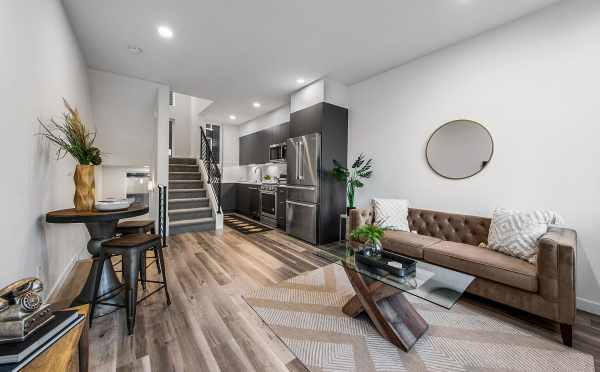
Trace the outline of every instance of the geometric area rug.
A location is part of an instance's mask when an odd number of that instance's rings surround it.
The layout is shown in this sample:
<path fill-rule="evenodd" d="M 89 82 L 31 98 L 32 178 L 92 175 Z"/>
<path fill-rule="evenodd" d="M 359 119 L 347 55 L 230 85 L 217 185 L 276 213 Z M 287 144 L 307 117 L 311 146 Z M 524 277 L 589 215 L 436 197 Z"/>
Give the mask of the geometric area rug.
<path fill-rule="evenodd" d="M 359 372 L 382 371 L 470 371 L 524 371 L 594 371 L 593 357 L 532 333 L 525 328 L 477 308 L 458 302 L 449 310 L 410 295 L 406 296 L 430 327 L 407 354 L 380 336 L 368 318 L 364 314 L 352 319 L 341 312 L 342 307 L 354 293 L 342 267 L 337 264 L 332 264 L 288 280 L 271 287 L 254 289 L 243 296 L 245 300 L 259 316 L 303 364 L 312 371 L 354 371 Z"/>

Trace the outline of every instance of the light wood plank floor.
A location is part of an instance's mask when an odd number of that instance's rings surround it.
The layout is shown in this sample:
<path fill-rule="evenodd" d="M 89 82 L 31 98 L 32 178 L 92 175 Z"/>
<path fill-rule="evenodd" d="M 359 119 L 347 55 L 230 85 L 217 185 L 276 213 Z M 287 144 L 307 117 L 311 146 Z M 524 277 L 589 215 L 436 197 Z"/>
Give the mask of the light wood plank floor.
<path fill-rule="evenodd" d="M 90 365 L 92 371 L 307 371 L 303 366 L 268 328 L 243 300 L 241 294 L 253 288 L 272 285 L 307 271 L 313 270 L 329 263 L 313 255 L 314 248 L 277 231 L 246 236 L 226 227 L 224 231 L 184 234 L 171 237 L 165 250 L 168 282 L 173 304 L 167 308 L 163 293 L 155 294 L 138 307 L 137 319 L 134 336 L 127 336 L 125 321 L 122 310 L 95 320 L 90 333 Z M 600 371 L 600 317 L 580 312 L 575 329 L 575 347 L 596 356 L 596 369 Z M 527 319 L 533 328 L 545 336 L 559 340 L 554 325 L 537 318 L 475 298 L 467 297 L 465 301 L 473 301 L 487 310 Z M 64 287 L 53 301 L 59 306 L 66 306 L 78 292 L 89 269 L 90 261 L 82 261 L 72 272 Z M 149 270 L 151 279 L 159 278 L 153 265 Z"/>

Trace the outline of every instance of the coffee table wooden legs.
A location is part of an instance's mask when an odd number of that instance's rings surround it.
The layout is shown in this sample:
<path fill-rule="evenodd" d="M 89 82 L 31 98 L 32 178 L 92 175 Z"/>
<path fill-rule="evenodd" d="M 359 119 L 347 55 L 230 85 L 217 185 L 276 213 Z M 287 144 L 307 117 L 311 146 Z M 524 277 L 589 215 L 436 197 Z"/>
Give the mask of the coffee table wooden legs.
<path fill-rule="evenodd" d="M 343 308 L 343 312 L 348 316 L 355 317 L 365 311 L 381 335 L 388 340 L 405 351 L 409 350 L 420 337 L 424 334 L 428 327 L 427 323 L 406 299 L 401 291 L 379 281 L 374 281 L 370 284 L 366 283 L 361 274 L 351 269 L 344 268 L 356 294 Z"/>

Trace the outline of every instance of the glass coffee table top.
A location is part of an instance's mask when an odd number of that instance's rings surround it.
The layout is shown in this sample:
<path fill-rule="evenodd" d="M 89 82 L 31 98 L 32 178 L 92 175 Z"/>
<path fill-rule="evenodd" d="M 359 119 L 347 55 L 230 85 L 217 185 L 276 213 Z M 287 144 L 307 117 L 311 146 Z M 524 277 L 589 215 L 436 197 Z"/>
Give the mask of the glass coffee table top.
<path fill-rule="evenodd" d="M 343 266 L 348 269 L 358 272 L 366 279 L 378 281 L 443 307 L 450 309 L 457 301 L 474 279 L 473 276 L 421 261 L 408 257 L 398 256 L 404 259 L 414 260 L 416 264 L 416 271 L 403 276 L 390 272 L 364 260 L 358 260 L 357 256 L 364 253 L 368 247 L 363 244 L 352 241 L 345 241 L 319 246 L 315 254 L 325 259 Z M 379 263 L 399 267 L 399 265 L 394 258 L 376 256 L 369 256 L 369 260 L 375 260 Z"/>

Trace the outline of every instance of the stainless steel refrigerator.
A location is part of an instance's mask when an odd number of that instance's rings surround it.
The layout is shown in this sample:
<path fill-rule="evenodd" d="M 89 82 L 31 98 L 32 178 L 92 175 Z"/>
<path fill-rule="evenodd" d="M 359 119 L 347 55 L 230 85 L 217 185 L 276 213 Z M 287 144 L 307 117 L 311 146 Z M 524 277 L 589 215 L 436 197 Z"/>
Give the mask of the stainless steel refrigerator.
<path fill-rule="evenodd" d="M 287 180 L 286 219 L 286 233 L 313 244 L 318 244 L 318 234 L 320 199 L 321 149 L 321 136 L 317 133 L 287 139 Z"/>

